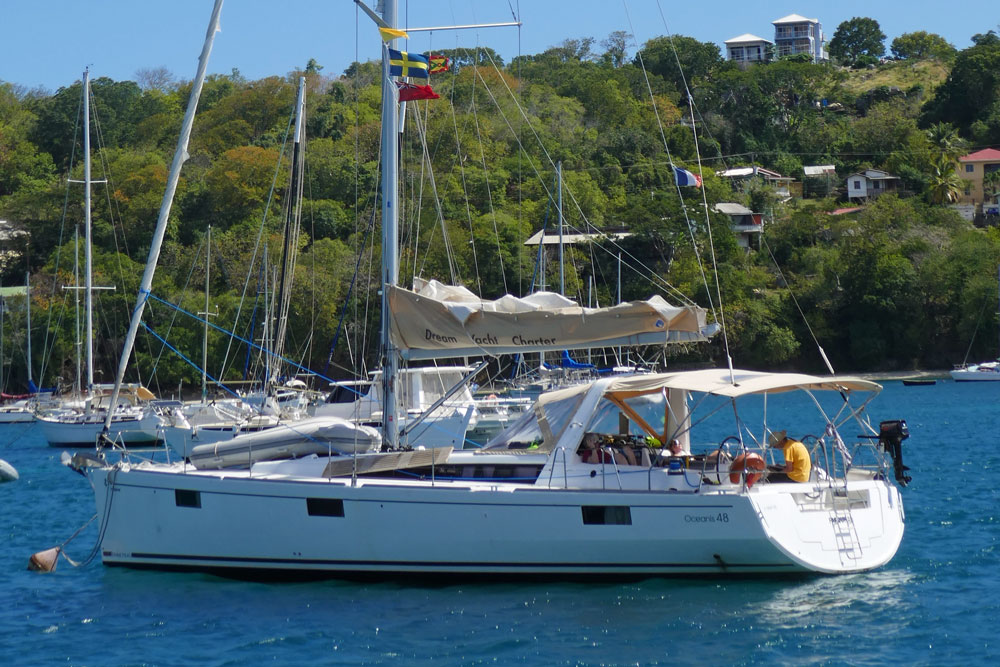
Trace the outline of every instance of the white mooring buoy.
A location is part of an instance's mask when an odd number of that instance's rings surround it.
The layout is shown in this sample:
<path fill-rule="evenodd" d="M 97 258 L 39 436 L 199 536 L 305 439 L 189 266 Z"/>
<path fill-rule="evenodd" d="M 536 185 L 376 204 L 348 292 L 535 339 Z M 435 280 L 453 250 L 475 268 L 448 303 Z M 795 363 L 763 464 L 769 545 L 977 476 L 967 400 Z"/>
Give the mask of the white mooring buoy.
<path fill-rule="evenodd" d="M 0 459 L 0 482 L 7 482 L 14 481 L 19 479 L 19 475 L 15 468 L 3 459 Z"/>

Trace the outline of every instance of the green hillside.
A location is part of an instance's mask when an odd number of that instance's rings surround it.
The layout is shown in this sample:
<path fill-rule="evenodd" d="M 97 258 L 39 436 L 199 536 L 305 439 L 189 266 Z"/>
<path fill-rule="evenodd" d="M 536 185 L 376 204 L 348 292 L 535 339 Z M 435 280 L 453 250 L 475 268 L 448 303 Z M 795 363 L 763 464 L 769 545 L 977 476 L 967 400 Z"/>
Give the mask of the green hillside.
<path fill-rule="evenodd" d="M 563 163 L 567 223 L 575 232 L 616 229 L 632 233 L 617 248 L 605 243 L 567 249 L 566 294 L 580 301 L 614 302 L 619 253 L 624 259 L 622 298 L 646 298 L 668 284 L 705 307 L 723 305 L 731 351 L 740 365 L 823 370 L 813 334 L 840 371 L 946 366 L 962 358 L 975 331 L 997 331 L 994 301 L 1000 244 L 996 229 L 976 227 L 946 205 L 962 190 L 954 159 L 966 151 L 1000 143 L 1000 41 L 985 38 L 951 61 L 918 59 L 853 70 L 786 59 L 742 69 L 724 60 L 716 46 L 685 37 L 651 39 L 637 54 L 592 51 L 594 40 L 576 40 L 508 62 L 487 48 L 447 50 L 455 67 L 430 81 L 441 99 L 410 103 L 401 157 L 404 184 L 401 274 L 459 282 L 485 297 L 525 293 L 542 283 L 528 237 L 554 220 L 556 162 Z M 284 204 L 288 201 L 289 121 L 299 75 L 308 79 L 305 212 L 292 298 L 289 355 L 308 366 L 340 377 L 377 364 L 379 98 L 379 64 L 358 63 L 330 77 L 313 60 L 300 71 L 250 82 L 236 72 L 207 81 L 154 289 L 157 299 L 134 371 L 161 388 L 200 382 L 200 372 L 157 340 L 160 335 L 190 358 L 200 358 L 202 324 L 163 305 L 175 302 L 191 313 L 204 309 L 204 237 L 213 228 L 212 322 L 258 341 L 267 283 L 258 234 L 272 259 L 281 255 Z M 7 235 L 0 258 L 3 285 L 21 284 L 27 268 L 34 288 L 35 368 L 45 367 L 44 383 L 70 382 L 74 371 L 74 303 L 63 285 L 73 284 L 73 231 L 82 218 L 82 189 L 65 181 L 81 178 L 80 81 L 50 93 L 28 92 L 0 82 L 0 218 L 30 236 Z M 103 150 L 95 156 L 95 176 L 110 182 L 94 199 L 95 283 L 118 286 L 98 296 L 99 365 L 110 378 L 152 233 L 191 83 L 162 77 L 138 82 L 97 78 L 92 87 Z M 710 236 L 700 189 L 675 187 L 671 163 L 703 176 L 705 203 L 739 202 L 766 216 L 765 234 L 749 251 L 739 247 L 728 217 L 712 212 Z M 884 196 L 859 213 L 833 216 L 845 176 L 866 167 L 884 169 L 900 177 L 900 194 Z M 214 332 L 209 341 L 212 373 L 228 380 L 244 379 L 249 365 L 246 346 Z M 793 178 L 809 198 L 785 200 L 763 181 L 735 182 L 714 172 L 754 164 Z M 671 353 L 670 362 L 724 359 L 722 338 Z M 802 182 L 805 165 L 833 164 L 838 176 L 822 191 Z M 4 334 L 23 337 L 23 313 L 11 308 Z M 975 355 L 994 355 L 993 334 L 976 336 Z M 7 389 L 24 384 L 23 362 L 12 364 Z M 545 285 L 559 285 L 559 267 L 547 261 Z M 421 132 L 434 173 L 422 161 Z"/>

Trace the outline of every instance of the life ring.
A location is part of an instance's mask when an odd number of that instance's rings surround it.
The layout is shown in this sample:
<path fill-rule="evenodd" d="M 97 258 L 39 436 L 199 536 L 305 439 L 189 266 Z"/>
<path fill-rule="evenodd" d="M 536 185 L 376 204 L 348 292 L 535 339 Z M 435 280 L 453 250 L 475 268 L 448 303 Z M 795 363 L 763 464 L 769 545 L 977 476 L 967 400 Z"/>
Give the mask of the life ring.
<path fill-rule="evenodd" d="M 757 471 L 764 471 L 767 467 L 762 457 L 758 454 L 752 452 L 745 454 L 740 454 L 736 456 L 731 465 L 729 477 L 731 483 L 738 484 L 744 471 L 754 470 Z M 747 487 L 749 488 L 763 476 L 759 473 L 747 473 L 746 478 Z"/>

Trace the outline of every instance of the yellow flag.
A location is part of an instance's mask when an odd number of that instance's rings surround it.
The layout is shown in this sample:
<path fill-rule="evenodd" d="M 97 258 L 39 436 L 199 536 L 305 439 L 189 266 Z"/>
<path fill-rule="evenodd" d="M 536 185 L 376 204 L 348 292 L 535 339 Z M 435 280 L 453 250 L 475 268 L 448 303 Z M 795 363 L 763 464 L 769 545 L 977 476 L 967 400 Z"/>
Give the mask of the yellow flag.
<path fill-rule="evenodd" d="M 379 30 L 383 40 L 388 42 L 393 39 L 398 38 L 408 39 L 408 34 L 403 30 L 388 28 L 384 28 L 380 27 Z"/>

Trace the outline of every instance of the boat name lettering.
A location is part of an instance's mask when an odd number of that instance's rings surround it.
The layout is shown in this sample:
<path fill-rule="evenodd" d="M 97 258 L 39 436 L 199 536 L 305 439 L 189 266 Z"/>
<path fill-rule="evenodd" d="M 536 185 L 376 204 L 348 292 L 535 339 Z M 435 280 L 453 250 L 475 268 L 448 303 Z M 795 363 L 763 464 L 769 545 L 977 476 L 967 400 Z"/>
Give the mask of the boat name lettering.
<path fill-rule="evenodd" d="M 722 512 L 715 515 L 685 515 L 684 519 L 685 523 L 729 523 L 729 518 L 728 513 Z"/>
<path fill-rule="evenodd" d="M 445 336 L 435 333 L 428 329 L 425 329 L 425 340 L 431 340 L 436 342 L 445 343 L 456 343 L 458 342 L 456 338 L 451 336 Z"/>
<path fill-rule="evenodd" d="M 487 335 L 480 336 L 472 335 L 472 340 L 478 345 L 498 345 L 498 341 L 497 337 L 493 334 L 485 334 Z"/>
<path fill-rule="evenodd" d="M 524 346 L 549 345 L 553 345 L 557 344 L 556 339 L 552 338 L 541 338 L 527 339 L 518 334 L 513 337 L 512 341 L 513 345 Z"/>

